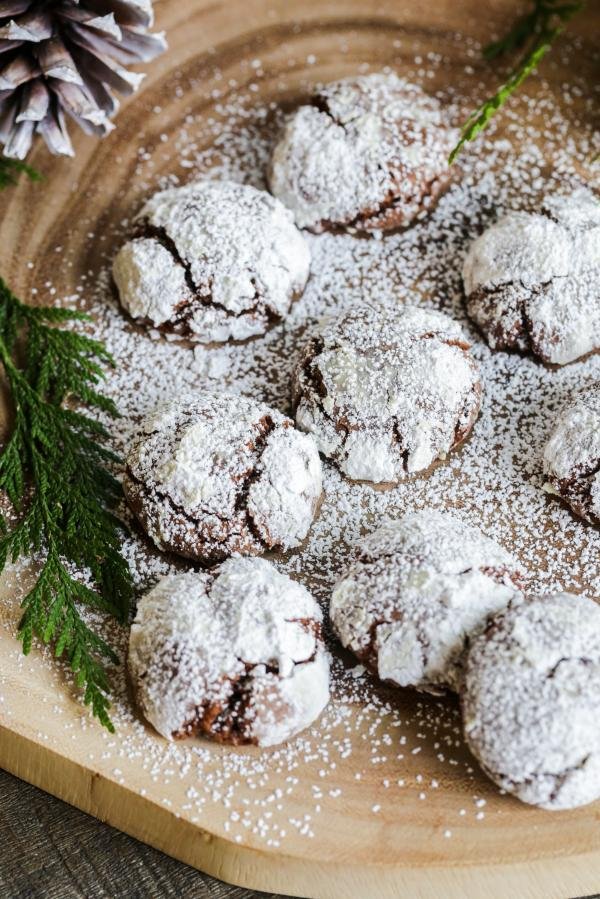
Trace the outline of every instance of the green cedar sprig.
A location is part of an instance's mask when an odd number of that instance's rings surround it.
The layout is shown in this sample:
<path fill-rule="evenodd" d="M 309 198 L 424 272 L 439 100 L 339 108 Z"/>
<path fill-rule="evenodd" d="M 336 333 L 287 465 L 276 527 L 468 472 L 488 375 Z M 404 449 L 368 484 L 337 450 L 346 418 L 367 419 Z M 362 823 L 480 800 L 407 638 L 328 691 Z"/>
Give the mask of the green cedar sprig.
<path fill-rule="evenodd" d="M 0 515 L 0 571 L 20 557 L 44 556 L 36 582 L 23 601 L 19 633 L 25 655 L 30 651 L 34 636 L 54 646 L 55 655 L 67 658 L 78 686 L 84 689 L 84 701 L 107 729 L 114 729 L 108 713 L 110 685 L 104 662 L 117 660 L 112 648 L 85 623 L 80 613 L 81 605 L 108 613 L 124 623 L 127 619 L 132 591 L 131 573 L 120 551 L 121 523 L 113 512 L 121 496 L 121 486 L 106 466 L 119 460 L 106 445 L 108 433 L 103 424 L 73 407 L 78 403 L 117 417 L 115 403 L 96 389 L 104 376 L 104 366 L 114 362 L 101 343 L 73 330 L 55 327 L 66 322 L 89 320 L 85 314 L 59 308 L 30 307 L 19 301 L 0 277 L 0 360 L 8 385 L 14 416 L 11 433 L 0 454 L 0 490 L 4 491 L 18 516 L 14 526 Z"/>
<path fill-rule="evenodd" d="M 534 8 L 531 12 L 518 19 L 508 34 L 501 39 L 488 45 L 484 50 L 484 55 L 488 60 L 493 60 L 503 55 L 525 48 L 521 57 L 507 79 L 492 96 L 473 112 L 462 127 L 460 138 L 449 157 L 449 163 L 452 164 L 466 143 L 475 139 L 488 124 L 490 120 L 535 69 L 573 17 L 585 7 L 585 0 L 564 3 L 559 0 L 535 0 Z"/>
<path fill-rule="evenodd" d="M 24 174 L 32 181 L 38 181 L 42 180 L 41 174 L 30 166 L 19 160 L 11 159 L 4 156 L 0 155 L 0 190 L 12 185 L 16 184 L 19 175 Z"/>

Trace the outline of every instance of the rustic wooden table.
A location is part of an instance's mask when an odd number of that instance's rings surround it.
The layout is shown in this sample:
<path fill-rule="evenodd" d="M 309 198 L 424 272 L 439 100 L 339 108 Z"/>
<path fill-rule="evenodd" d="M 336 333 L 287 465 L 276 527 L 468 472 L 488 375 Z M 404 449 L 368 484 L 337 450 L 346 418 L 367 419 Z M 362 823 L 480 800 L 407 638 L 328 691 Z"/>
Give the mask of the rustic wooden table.
<path fill-rule="evenodd" d="M 200 898 L 217 899 L 280 899 L 273 894 L 265 894 L 226 885 L 164 855 L 0 770 L 0 896 L 4 899 L 130 899 Z"/>

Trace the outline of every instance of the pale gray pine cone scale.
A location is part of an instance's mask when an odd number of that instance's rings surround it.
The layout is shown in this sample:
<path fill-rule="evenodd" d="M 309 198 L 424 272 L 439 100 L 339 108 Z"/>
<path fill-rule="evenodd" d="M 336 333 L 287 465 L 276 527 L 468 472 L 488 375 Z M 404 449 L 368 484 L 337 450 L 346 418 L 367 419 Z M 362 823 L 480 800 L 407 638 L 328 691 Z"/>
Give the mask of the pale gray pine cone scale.
<path fill-rule="evenodd" d="M 128 95 L 137 89 L 144 75 L 127 71 L 126 65 L 152 60 L 166 48 L 165 36 L 146 32 L 153 24 L 152 0 L 5 0 L 0 0 L 0 140 L 5 157 L 25 159 L 36 134 L 41 134 L 52 153 L 72 156 L 73 152 L 66 125 L 66 114 L 87 133 L 104 136 L 114 127 L 110 120 L 119 106 L 113 91 Z"/>

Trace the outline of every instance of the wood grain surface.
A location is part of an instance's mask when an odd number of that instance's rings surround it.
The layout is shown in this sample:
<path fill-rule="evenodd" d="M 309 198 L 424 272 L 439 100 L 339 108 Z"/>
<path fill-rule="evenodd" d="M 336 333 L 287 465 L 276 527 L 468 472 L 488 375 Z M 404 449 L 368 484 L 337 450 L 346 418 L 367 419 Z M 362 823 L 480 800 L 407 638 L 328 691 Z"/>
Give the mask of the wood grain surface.
<path fill-rule="evenodd" d="M 350 896 L 406 897 L 517 897 L 524 899 L 557 899 L 594 893 L 600 883 L 600 804 L 552 816 L 502 796 L 481 774 L 475 773 L 477 792 L 487 803 L 488 822 L 485 829 L 457 816 L 463 803 L 472 801 L 473 782 L 439 763 L 433 750 L 405 763 L 413 780 L 420 771 L 440 783 L 436 804 L 419 802 L 417 789 L 378 816 L 371 813 L 382 792 L 380 771 L 369 770 L 359 785 L 353 777 L 360 758 L 349 767 L 339 764 L 335 782 L 344 789 L 342 798 L 325 809 L 316 841 L 291 834 L 280 851 L 249 831 L 240 844 L 227 837 L 228 810 L 217 805 L 198 823 L 185 809 L 187 792 L 194 783 L 193 774 L 171 781 L 168 798 L 134 756 L 124 753 L 116 769 L 114 758 L 104 756 L 98 727 L 83 722 L 77 698 L 68 693 L 62 671 L 35 653 L 24 663 L 13 635 L 19 611 L 5 602 L 9 611 L 0 621 L 0 766 L 166 853 L 231 883 L 293 895 L 333 899 Z M 124 105 L 116 131 L 100 144 L 77 135 L 75 160 L 52 160 L 40 146 L 30 161 L 47 175 L 43 191 L 23 181 L 4 197 L 0 217 L 0 271 L 21 297 L 51 281 L 61 296 L 70 296 L 85 274 L 92 278 L 110 251 L 110 226 L 135 210 L 149 183 L 132 175 L 139 170 L 141 149 L 148 154 L 149 179 L 168 172 L 184 177 L 173 136 L 187 115 L 209 119 L 216 105 L 210 93 L 210 74 L 218 67 L 224 83 L 246 88 L 254 77 L 249 62 L 259 55 L 266 74 L 260 85 L 260 100 L 295 101 L 306 91 L 307 58 L 316 57 L 309 80 L 324 81 L 356 70 L 360 62 L 398 67 L 418 53 L 445 53 L 450 63 L 431 85 L 438 88 L 444 78 L 463 83 L 468 78 L 475 95 L 490 85 L 489 77 L 468 52 L 468 39 L 485 40 L 491 31 L 505 27 L 522 4 L 508 0 L 490 0 L 483 15 L 481 0 L 442 0 L 426 5 L 409 0 L 229 0 L 160 0 L 157 24 L 168 31 L 170 51 L 152 67 L 138 97 Z M 576 22 L 582 42 L 577 65 L 595 81 L 593 43 L 600 29 L 600 8 L 591 3 L 586 18 Z M 306 812 L 310 784 L 319 783 L 320 759 L 306 759 L 300 772 L 300 785 L 288 803 L 289 814 L 300 820 Z M 435 714 L 435 701 L 400 692 L 393 700 L 405 718 L 408 738 L 418 740 L 419 721 L 411 715 L 416 703 Z M 569 71 L 558 54 L 550 75 L 558 103 Z M 205 774 L 219 774 L 227 749 L 218 746 L 206 751 Z M 117 740 L 130 746 L 141 725 L 134 720 L 120 728 Z M 583 97 L 569 108 L 575 138 L 585 105 Z M 1 586 L 3 598 L 16 595 L 15 583 L 7 576 Z M 458 821 L 452 839 L 442 839 L 448 818 Z M 192 94 L 177 90 L 183 81 L 197 85 Z M 456 722 L 455 708 L 448 703 L 448 720 Z M 464 762 L 466 750 L 459 746 L 455 753 Z M 249 749 L 247 759 L 258 758 L 258 750 Z M 160 753 L 163 742 L 149 734 Z"/>
<path fill-rule="evenodd" d="M 131 838 L 0 770 L 0 895 L 5 899 L 283 899 L 279 894 L 267 893 L 231 886 L 201 873 Z M 585 899 L 599 899 L 595 894 Z"/>

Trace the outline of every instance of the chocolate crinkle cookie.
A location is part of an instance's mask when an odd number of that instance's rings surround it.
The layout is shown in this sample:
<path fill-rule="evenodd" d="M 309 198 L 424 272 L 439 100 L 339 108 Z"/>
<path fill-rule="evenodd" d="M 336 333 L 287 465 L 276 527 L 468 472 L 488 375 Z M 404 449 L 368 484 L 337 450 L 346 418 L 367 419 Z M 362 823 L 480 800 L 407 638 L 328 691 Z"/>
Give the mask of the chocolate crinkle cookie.
<path fill-rule="evenodd" d="M 588 597 L 559 594 L 529 600 L 500 614 L 473 644 L 468 657 L 462 699 L 465 734 L 470 747 L 486 772 L 499 786 L 525 802 L 551 810 L 568 809 L 600 799 L 600 607 Z"/>
<path fill-rule="evenodd" d="M 600 525 L 600 381 L 596 381 L 579 390 L 561 411 L 544 450 L 543 465 L 546 478 L 545 490 L 562 498 L 576 514 L 593 524 Z"/>
<path fill-rule="evenodd" d="M 334 628 L 342 644 L 382 680 L 401 686 L 437 693 L 460 686 L 466 651 L 472 638 L 482 632 L 492 616 L 512 603 L 520 601 L 522 572 L 516 560 L 496 543 L 449 513 L 425 511 L 407 515 L 400 520 L 388 522 L 364 539 L 359 545 L 354 562 L 338 581 L 332 594 L 330 614 Z"/>
<path fill-rule="evenodd" d="M 225 181 L 204 181 L 162 191 L 153 196 L 139 212 L 134 237 L 123 246 L 114 260 L 113 275 L 122 304 L 132 317 L 160 329 L 199 342 L 224 342 L 231 338 L 240 340 L 259 335 L 288 314 L 293 299 L 302 293 L 309 275 L 310 255 L 303 237 L 294 224 L 292 215 L 277 199 L 251 186 Z"/>
<path fill-rule="evenodd" d="M 407 225 L 431 209 L 451 178 L 447 158 L 457 138 L 456 131 L 445 124 L 440 103 L 417 87 L 393 75 L 373 74 L 336 81 L 316 92 L 308 102 L 289 116 L 273 152 L 269 172 L 269 182 L 272 192 L 293 211 L 297 224 L 316 232 L 341 228 L 366 232 L 383 231 Z"/>
<path fill-rule="evenodd" d="M 555 195 L 546 198 L 539 212 L 510 212 L 489 228 L 471 245 L 464 262 L 463 277 L 468 314 L 483 332 L 493 349 L 529 352 L 547 364 L 564 365 L 600 348 L 600 202 L 589 190 L 579 189 L 569 195 Z"/>
<path fill-rule="evenodd" d="M 297 426 L 314 435 L 320 451 L 335 462 L 350 479 L 389 484 L 397 483 L 410 474 L 428 469 L 437 459 L 441 459 L 467 436 L 478 414 L 481 388 L 477 365 L 468 352 L 470 346 L 459 324 L 441 313 L 418 307 L 390 307 L 375 304 L 353 307 L 340 317 L 326 323 L 309 343 L 294 374 L 293 396 Z"/>
<path fill-rule="evenodd" d="M 240 395 L 204 392 L 200 394 L 186 395 L 157 409 L 144 420 L 133 438 L 126 462 L 124 489 L 128 502 L 144 528 L 158 547 L 210 565 L 234 553 L 255 555 L 268 550 L 282 550 L 298 546 L 307 535 L 322 493 L 322 474 L 318 451 L 312 439 L 296 430 L 291 420 L 264 404 Z"/>
<path fill-rule="evenodd" d="M 264 559 L 230 559 L 212 571 L 180 573 L 163 577 L 140 601 L 130 635 L 128 663 L 129 677 L 137 702 L 146 719 L 168 740 L 203 734 L 221 743 L 271 745 L 283 742 L 309 726 L 320 714 L 329 700 L 329 664 L 321 633 L 321 613 L 317 603 L 305 587 L 287 577 Z"/>

